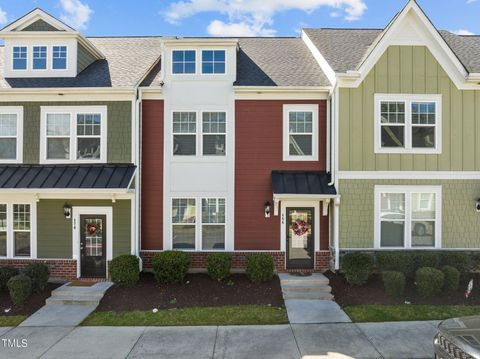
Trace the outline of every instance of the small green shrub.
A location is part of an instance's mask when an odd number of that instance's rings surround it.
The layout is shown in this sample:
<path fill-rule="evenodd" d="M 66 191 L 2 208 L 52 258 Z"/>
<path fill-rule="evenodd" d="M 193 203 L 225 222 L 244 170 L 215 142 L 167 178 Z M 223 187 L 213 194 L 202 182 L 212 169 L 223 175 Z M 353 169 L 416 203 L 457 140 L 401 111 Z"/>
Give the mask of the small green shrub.
<path fill-rule="evenodd" d="M 7 284 L 10 279 L 11 278 L 19 274 L 19 270 L 16 268 L 8 266 L 3 266 L 5 267 L 0 267 L 0 290 L 7 290 Z"/>
<path fill-rule="evenodd" d="M 415 264 L 414 257 L 413 253 L 409 252 L 401 251 L 396 251 L 394 252 L 381 252 L 377 254 L 377 265 L 381 271 L 396 271 L 401 272 L 407 277 L 411 276 L 415 271 Z"/>
<path fill-rule="evenodd" d="M 140 272 L 139 267 L 139 260 L 136 256 L 128 254 L 124 254 L 114 258 L 111 262 L 110 267 L 110 273 L 112 281 L 117 285 L 125 288 L 134 286 L 139 280 L 139 276 Z"/>
<path fill-rule="evenodd" d="M 164 251 L 155 254 L 152 258 L 152 265 L 155 278 L 160 283 L 179 283 L 183 282 L 188 270 L 190 263 L 190 258 L 187 253 L 179 251 Z"/>
<path fill-rule="evenodd" d="M 428 267 L 437 267 L 438 263 L 438 253 L 437 253 L 433 251 L 419 251 L 417 252 L 413 252 L 415 271 L 419 269 L 419 268 Z"/>
<path fill-rule="evenodd" d="M 47 265 L 42 263 L 34 263 L 30 264 L 22 270 L 22 273 L 26 275 L 31 279 L 32 283 L 32 291 L 40 292 L 44 290 L 47 286 L 50 273 L 49 269 Z"/>
<path fill-rule="evenodd" d="M 212 278 L 220 281 L 230 276 L 230 272 L 232 264 L 232 255 L 229 253 L 211 253 L 207 255 L 206 262 L 206 267 L 208 275 Z"/>
<path fill-rule="evenodd" d="M 445 252 L 447 253 L 442 253 L 441 258 L 441 262 L 442 266 L 446 265 L 451 266 L 457 269 L 460 273 L 462 275 L 466 274 L 471 268 L 470 263 L 470 258 L 466 253 L 462 252 Z"/>
<path fill-rule="evenodd" d="M 424 267 L 416 270 L 415 280 L 419 294 L 423 297 L 430 297 L 439 294 L 442 290 L 444 283 L 444 276 L 443 272 L 437 269 L 430 267 Z"/>
<path fill-rule="evenodd" d="M 373 258 L 369 255 L 365 253 L 357 252 L 347 253 L 347 254 L 343 256 L 342 261 L 342 271 L 344 272 L 346 279 L 349 284 L 354 285 L 360 286 L 366 283 L 373 270 Z"/>
<path fill-rule="evenodd" d="M 386 271 L 382 273 L 382 278 L 385 290 L 385 291 L 389 296 L 397 298 L 403 296 L 405 289 L 405 284 L 406 280 L 405 276 L 402 272 L 392 271 Z"/>
<path fill-rule="evenodd" d="M 252 253 L 246 255 L 246 273 L 250 280 L 255 283 L 267 282 L 273 279 L 275 266 L 272 256 L 266 253 Z"/>
<path fill-rule="evenodd" d="M 459 286 L 460 278 L 460 273 L 456 268 L 451 266 L 446 265 L 441 268 L 444 275 L 444 290 L 449 291 L 454 291 L 458 290 Z"/>
<path fill-rule="evenodd" d="M 14 276 L 8 281 L 7 285 L 11 299 L 15 306 L 22 307 L 26 303 L 32 292 L 32 282 L 31 278 L 24 274 L 19 274 Z"/>

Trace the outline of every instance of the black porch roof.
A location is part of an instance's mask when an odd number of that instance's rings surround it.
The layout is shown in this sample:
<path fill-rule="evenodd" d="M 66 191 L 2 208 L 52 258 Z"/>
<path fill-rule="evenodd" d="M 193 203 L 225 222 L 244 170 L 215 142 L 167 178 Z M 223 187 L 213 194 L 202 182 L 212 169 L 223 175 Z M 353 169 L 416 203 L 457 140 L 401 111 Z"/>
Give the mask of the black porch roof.
<path fill-rule="evenodd" d="M 331 195 L 333 196 L 337 194 L 336 190 L 334 186 L 329 186 L 328 183 L 332 180 L 329 173 L 317 171 L 272 171 L 272 182 L 274 194 L 299 194 L 322 195 Z"/>

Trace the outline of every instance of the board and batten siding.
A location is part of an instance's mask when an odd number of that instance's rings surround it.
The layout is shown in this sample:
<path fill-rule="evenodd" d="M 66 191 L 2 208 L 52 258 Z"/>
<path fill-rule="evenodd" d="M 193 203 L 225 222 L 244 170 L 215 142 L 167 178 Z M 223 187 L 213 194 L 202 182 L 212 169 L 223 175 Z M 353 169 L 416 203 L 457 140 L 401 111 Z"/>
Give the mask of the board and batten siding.
<path fill-rule="evenodd" d="M 344 171 L 480 171 L 480 91 L 466 90 L 458 90 L 447 74 L 425 46 L 390 46 L 358 88 L 340 88 L 339 170 Z M 374 154 L 374 97 L 376 93 L 425 94 L 442 94 L 442 154 Z"/>
<path fill-rule="evenodd" d="M 37 204 L 37 258 L 52 258 L 67 259 L 72 257 L 72 219 L 65 219 L 63 212 L 63 207 L 66 201 L 72 206 L 105 207 L 113 207 L 113 257 L 123 254 L 131 252 L 131 200 L 118 200 L 114 203 L 110 200 L 92 200 L 42 199 Z"/>
<path fill-rule="evenodd" d="M 40 157 L 40 136 L 41 106 L 107 106 L 107 163 L 131 163 L 132 143 L 132 111 L 131 102 L 127 101 L 109 102 L 0 102 L 0 106 L 20 106 L 24 108 L 23 145 L 23 163 L 28 164 L 38 164 Z"/>
<path fill-rule="evenodd" d="M 422 185 L 435 186 L 442 186 L 442 218 L 442 248 L 470 248 L 475 249 L 479 248 L 480 214 L 475 211 L 475 204 L 480 192 L 480 181 L 476 180 L 361 180 L 340 180 L 342 199 L 340 214 L 340 248 L 344 249 L 353 248 L 374 248 L 374 201 L 375 185 L 385 185 L 418 186 Z"/>

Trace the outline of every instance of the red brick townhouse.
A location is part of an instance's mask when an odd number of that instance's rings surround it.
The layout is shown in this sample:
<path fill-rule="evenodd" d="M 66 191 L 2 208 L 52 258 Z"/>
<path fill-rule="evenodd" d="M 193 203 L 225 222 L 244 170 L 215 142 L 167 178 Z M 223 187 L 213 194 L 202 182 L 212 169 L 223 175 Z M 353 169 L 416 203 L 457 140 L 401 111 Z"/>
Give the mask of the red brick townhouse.
<path fill-rule="evenodd" d="M 334 205 L 337 195 L 329 174 L 330 160 L 328 119 L 330 83 L 301 38 L 247 38 L 241 39 L 219 38 L 163 38 L 161 60 L 140 86 L 141 116 L 141 252 L 145 268 L 149 268 L 151 255 L 157 251 L 172 249 L 189 251 L 193 268 L 203 268 L 208 252 L 221 251 L 234 253 L 234 268 L 242 268 L 246 254 L 252 252 L 267 252 L 273 256 L 278 270 L 320 270 L 329 266 L 330 256 L 329 243 L 335 234 Z"/>

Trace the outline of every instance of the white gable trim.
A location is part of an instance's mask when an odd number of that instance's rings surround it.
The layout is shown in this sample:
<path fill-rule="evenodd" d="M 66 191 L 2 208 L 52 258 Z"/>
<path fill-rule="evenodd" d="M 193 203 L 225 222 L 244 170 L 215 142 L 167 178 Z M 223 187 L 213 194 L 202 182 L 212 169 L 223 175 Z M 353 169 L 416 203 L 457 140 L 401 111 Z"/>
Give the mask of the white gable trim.
<path fill-rule="evenodd" d="M 332 85 L 335 86 L 337 81 L 335 72 L 327 61 L 309 37 L 304 30 L 302 30 L 301 37 L 308 49 L 309 49 L 313 56 Z"/>
<path fill-rule="evenodd" d="M 339 81 L 340 87 L 358 87 L 383 55 L 389 46 L 402 45 L 409 45 L 426 46 L 448 74 L 452 80 L 459 89 L 469 89 L 478 88 L 478 84 L 468 83 L 467 79 L 469 75 L 465 68 L 428 18 L 422 10 L 414 0 L 410 0 L 404 8 L 393 20 L 378 39 L 371 47 L 357 71 L 350 71 L 344 74 L 337 74 Z"/>
<path fill-rule="evenodd" d="M 73 32 L 76 33 L 75 30 L 46 12 L 39 8 L 37 8 L 15 21 L 3 28 L 0 32 L 20 31 L 27 27 L 36 21 L 41 20 L 46 22 L 61 31 Z"/>

